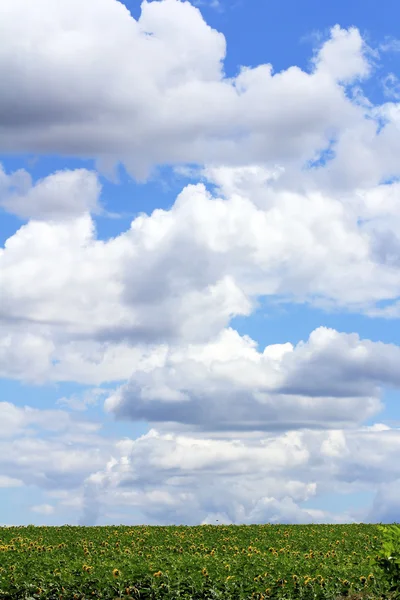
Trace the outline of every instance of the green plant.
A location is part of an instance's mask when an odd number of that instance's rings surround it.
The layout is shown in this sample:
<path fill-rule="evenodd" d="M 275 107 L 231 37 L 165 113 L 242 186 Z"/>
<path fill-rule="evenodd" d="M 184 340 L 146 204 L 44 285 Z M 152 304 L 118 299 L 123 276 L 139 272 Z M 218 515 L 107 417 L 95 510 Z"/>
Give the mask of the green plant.
<path fill-rule="evenodd" d="M 391 593 L 391 598 L 400 598 L 400 526 L 396 524 L 385 526 L 379 526 L 379 529 L 382 535 L 382 543 L 381 552 L 373 561 L 377 567 L 381 569 L 382 578 L 387 584 L 388 588 Z"/>

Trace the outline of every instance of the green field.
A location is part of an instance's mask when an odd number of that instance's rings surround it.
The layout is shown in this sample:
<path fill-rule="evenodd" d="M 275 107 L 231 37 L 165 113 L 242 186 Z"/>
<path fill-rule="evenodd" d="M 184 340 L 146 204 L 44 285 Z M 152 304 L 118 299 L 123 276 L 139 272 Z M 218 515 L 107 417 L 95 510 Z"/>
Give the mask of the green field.
<path fill-rule="evenodd" d="M 387 587 L 371 561 L 379 553 L 381 546 L 381 533 L 376 525 L 268 525 L 184 527 L 186 526 L 37 527 L 0 528 L 0 599 L 54 598 L 60 600 L 97 598 L 110 599 L 117 598 L 214 599 L 323 598 L 335 598 L 348 595 L 366 598 L 387 598 Z"/>

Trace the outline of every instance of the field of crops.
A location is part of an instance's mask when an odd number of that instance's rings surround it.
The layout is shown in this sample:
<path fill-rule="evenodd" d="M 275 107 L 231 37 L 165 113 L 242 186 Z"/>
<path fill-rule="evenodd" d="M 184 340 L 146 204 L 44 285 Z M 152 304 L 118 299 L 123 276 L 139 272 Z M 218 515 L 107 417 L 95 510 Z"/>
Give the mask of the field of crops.
<path fill-rule="evenodd" d="M 131 598 L 195 599 L 220 598 L 225 600 L 283 598 L 332 598 L 360 593 L 366 598 L 385 597 L 385 585 L 370 560 L 379 553 L 381 545 L 380 533 L 376 525 L 319 525 L 291 526 L 266 524 L 247 526 L 152 527 L 148 526 L 124 527 L 33 527 L 0 528 L 0 599 L 52 598 L 60 600 Z"/>

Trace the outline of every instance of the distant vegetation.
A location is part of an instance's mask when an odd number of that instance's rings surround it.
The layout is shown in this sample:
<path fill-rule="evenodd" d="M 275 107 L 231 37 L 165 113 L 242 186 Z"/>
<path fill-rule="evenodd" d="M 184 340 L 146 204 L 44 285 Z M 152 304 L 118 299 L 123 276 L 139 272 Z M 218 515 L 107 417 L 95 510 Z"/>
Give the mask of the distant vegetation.
<path fill-rule="evenodd" d="M 273 598 L 323 599 L 343 596 L 362 598 L 388 598 L 390 583 L 382 565 L 378 566 L 375 562 L 382 552 L 383 529 L 375 525 L 267 525 L 244 526 L 187 526 L 38 527 L 0 528 L 0 599 L 43 599 L 68 600 L 129 598 L 134 599 L 176 599 L 267 600 Z M 393 550 L 393 545 L 385 549 Z"/>

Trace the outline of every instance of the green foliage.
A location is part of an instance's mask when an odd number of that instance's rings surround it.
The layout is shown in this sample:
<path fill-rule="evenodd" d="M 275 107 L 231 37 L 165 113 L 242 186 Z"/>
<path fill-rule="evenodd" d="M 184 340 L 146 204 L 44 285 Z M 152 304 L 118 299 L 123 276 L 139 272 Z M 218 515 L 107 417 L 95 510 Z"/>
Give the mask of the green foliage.
<path fill-rule="evenodd" d="M 0 528 L 0 600 L 112 600 L 118 598 L 129 600 L 268 600 L 277 599 L 322 600 L 343 597 L 369 600 L 387 597 L 392 581 L 388 582 L 384 569 L 371 567 L 371 561 L 377 554 L 382 542 L 382 532 L 374 525 L 299 525 L 291 526 L 266 524 L 246 526 L 153 527 L 147 526 L 125 527 L 34 527 Z M 397 551 L 398 546 L 387 546 L 386 550 Z"/>
<path fill-rule="evenodd" d="M 386 526 L 378 526 L 382 539 L 382 546 L 380 552 L 373 561 L 376 566 L 381 569 L 381 577 L 386 583 L 392 598 L 400 598 L 400 525 L 393 524 Z"/>

